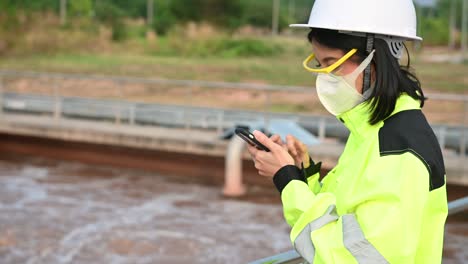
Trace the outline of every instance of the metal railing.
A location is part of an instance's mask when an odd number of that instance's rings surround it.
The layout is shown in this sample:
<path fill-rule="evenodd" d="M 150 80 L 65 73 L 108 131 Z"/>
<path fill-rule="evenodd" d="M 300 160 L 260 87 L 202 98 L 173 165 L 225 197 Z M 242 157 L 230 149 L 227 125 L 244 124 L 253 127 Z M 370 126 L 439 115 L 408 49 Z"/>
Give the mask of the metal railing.
<path fill-rule="evenodd" d="M 216 129 L 218 133 L 242 122 L 262 122 L 266 124 L 272 119 L 285 119 L 295 121 L 321 138 L 328 137 L 344 139 L 350 134 L 343 125 L 325 112 L 323 108 L 305 110 L 300 113 L 290 113 L 282 111 L 273 111 L 278 104 L 296 105 L 300 108 L 305 106 L 291 101 L 291 97 L 313 107 L 320 104 L 312 88 L 302 87 L 256 84 L 199 81 L 193 80 L 176 80 L 70 74 L 57 74 L 0 70 L 0 116 L 4 110 L 48 114 L 59 122 L 63 118 L 81 118 L 112 122 L 116 124 L 171 126 L 185 127 L 188 133 L 193 129 Z M 434 117 L 431 123 L 442 147 L 452 149 L 458 154 L 461 161 L 465 160 L 468 147 L 468 95 L 450 94 L 428 94 L 429 102 L 434 101 L 438 103 L 426 103 L 425 112 Z M 207 104 L 204 99 L 218 91 L 229 93 L 242 91 L 248 93 L 249 98 L 239 100 L 234 98 L 230 101 L 213 99 Z M 134 90 L 145 90 L 141 97 L 134 99 Z M 244 103 L 256 97 L 262 98 L 252 103 L 255 107 L 250 107 Z M 460 162 L 461 171 L 468 170 L 466 162 Z M 154 92 L 156 99 L 147 100 Z M 224 107 L 228 103 L 235 104 L 234 106 Z M 176 94 L 168 98 L 168 93 Z"/>
<path fill-rule="evenodd" d="M 40 112 L 49 114 L 59 121 L 62 117 L 71 118 L 80 118 L 110 121 L 117 124 L 182 126 L 190 130 L 194 128 L 215 129 L 220 132 L 240 122 L 253 122 L 258 121 L 268 123 L 270 119 L 284 119 L 296 121 L 301 125 L 315 133 L 321 138 L 330 137 L 337 137 L 344 139 L 348 136 L 348 132 L 341 123 L 329 115 L 324 114 L 323 109 L 314 114 L 304 113 L 288 113 L 272 111 L 274 104 L 272 100 L 274 93 L 298 94 L 310 97 L 311 101 L 318 102 L 315 93 L 311 92 L 311 88 L 301 87 L 243 83 L 212 82 L 204 81 L 155 79 L 128 77 L 102 76 L 71 74 L 57 74 L 0 70 L 0 103 L 6 111 Z M 442 113 L 447 112 L 446 107 L 451 107 L 457 110 L 452 114 L 448 114 L 449 118 L 441 117 L 431 123 L 442 147 L 449 147 L 464 155 L 468 148 L 468 95 L 442 94 L 428 94 L 429 101 L 441 102 L 437 104 L 431 104 L 428 110 L 438 116 Z M 224 107 L 209 105 L 199 105 L 191 100 L 194 96 L 194 90 L 201 87 L 208 88 L 208 92 L 223 89 L 227 92 L 241 90 L 253 93 L 260 93 L 264 95 L 263 102 L 255 109 L 247 110 L 242 105 L 230 109 Z M 128 100 L 125 85 L 150 85 L 150 87 L 171 87 L 184 87 L 184 93 L 176 103 L 169 105 L 165 102 L 146 102 Z M 81 94 L 83 80 L 95 83 L 108 82 L 108 87 L 84 90 Z M 27 87 L 19 87 L 14 81 L 25 79 L 32 80 Z M 98 89 L 102 96 L 93 96 L 87 92 Z M 168 89 L 157 91 L 158 95 L 164 95 Z M 288 103 L 288 98 L 280 98 L 284 104 Z"/>
<path fill-rule="evenodd" d="M 303 264 L 301 263 L 308 264 L 295 250 L 291 250 L 286 252 L 276 255 L 258 260 L 254 261 L 248 264 Z M 448 203 L 448 217 L 464 211 L 468 211 L 468 195 L 467 197 L 461 198 Z"/>
<path fill-rule="evenodd" d="M 3 93 L 3 111 L 15 113 L 46 114 L 52 115 L 55 119 L 66 118 L 88 119 L 114 122 L 118 124 L 125 123 L 132 125 L 149 125 L 173 127 L 183 127 L 203 129 L 214 129 L 220 132 L 226 129 L 245 123 L 266 122 L 263 112 L 211 108 L 190 106 L 181 106 L 158 104 L 134 103 L 126 101 L 107 100 L 72 97 L 60 97 L 59 101 L 53 97 L 42 95 L 11 93 Z M 350 132 L 334 118 L 315 115 L 294 114 L 286 113 L 269 113 L 269 119 L 293 120 L 323 138 L 328 137 L 333 137 L 345 140 Z M 463 142 L 461 135 L 465 133 L 462 126 L 438 125 L 433 125 L 434 130 L 438 136 L 442 148 L 447 147 L 461 152 Z"/>

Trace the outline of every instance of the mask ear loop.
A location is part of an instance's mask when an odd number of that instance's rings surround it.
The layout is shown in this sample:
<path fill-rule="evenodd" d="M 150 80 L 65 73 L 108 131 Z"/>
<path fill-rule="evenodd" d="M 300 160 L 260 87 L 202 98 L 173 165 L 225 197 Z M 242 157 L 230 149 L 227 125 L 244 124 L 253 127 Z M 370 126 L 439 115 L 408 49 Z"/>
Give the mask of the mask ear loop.
<path fill-rule="evenodd" d="M 371 84 L 371 64 L 370 62 L 364 71 L 363 81 L 363 85 L 362 94 L 363 94 L 370 88 Z M 375 37 L 374 34 L 367 34 L 366 53 L 369 55 L 374 49 L 374 41 Z"/>

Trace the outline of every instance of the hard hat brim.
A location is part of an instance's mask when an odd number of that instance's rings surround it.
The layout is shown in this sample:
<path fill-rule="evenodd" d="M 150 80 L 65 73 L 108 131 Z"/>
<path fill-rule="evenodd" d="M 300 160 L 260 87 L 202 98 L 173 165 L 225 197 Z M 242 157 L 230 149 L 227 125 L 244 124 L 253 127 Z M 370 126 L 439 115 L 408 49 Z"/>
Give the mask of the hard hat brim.
<path fill-rule="evenodd" d="M 336 28 L 326 28 L 312 25 L 308 24 L 290 24 L 289 27 L 294 28 L 319 28 L 335 30 L 342 31 L 356 32 L 355 30 L 349 29 L 349 30 L 341 28 L 340 29 Z M 401 38 L 407 40 L 411 40 L 420 41 L 424 40 L 420 37 L 416 36 L 393 35 L 394 34 L 384 34 L 377 32 L 360 32 L 363 33 L 369 33 L 379 35 L 396 37 Z"/>

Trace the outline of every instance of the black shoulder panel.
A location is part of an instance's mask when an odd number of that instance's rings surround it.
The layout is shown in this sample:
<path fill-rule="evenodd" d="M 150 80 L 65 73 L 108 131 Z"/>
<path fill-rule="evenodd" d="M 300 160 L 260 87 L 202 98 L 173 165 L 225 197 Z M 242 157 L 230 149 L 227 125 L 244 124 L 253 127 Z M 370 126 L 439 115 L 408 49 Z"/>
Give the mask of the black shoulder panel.
<path fill-rule="evenodd" d="M 443 158 L 438 141 L 432 129 L 423 114 L 420 110 L 407 110 L 396 114 L 384 121 L 384 125 L 379 132 L 379 144 L 381 156 L 402 154 L 407 152 L 411 152 L 423 162 L 429 171 L 430 179 L 430 191 L 437 189 L 444 185 L 445 168 Z"/>

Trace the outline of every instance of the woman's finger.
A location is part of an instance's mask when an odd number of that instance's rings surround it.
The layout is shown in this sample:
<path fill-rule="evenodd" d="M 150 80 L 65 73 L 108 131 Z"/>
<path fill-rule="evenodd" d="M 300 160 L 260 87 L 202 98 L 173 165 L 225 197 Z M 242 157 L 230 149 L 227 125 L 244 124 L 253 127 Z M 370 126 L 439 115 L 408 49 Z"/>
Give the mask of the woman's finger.
<path fill-rule="evenodd" d="M 256 162 L 255 163 L 255 167 L 257 170 L 261 170 L 262 169 L 262 165 L 260 163 Z"/>
<path fill-rule="evenodd" d="M 307 146 L 301 141 L 296 138 L 295 139 L 295 143 L 297 148 L 301 150 L 303 152 L 307 150 Z"/>
<path fill-rule="evenodd" d="M 280 136 L 281 135 L 276 134 L 272 136 L 271 135 L 270 139 L 277 144 L 282 145 L 284 144 Z"/>
<path fill-rule="evenodd" d="M 253 133 L 257 140 L 268 148 L 269 148 L 271 152 L 275 152 L 279 150 L 282 150 L 281 146 L 272 141 L 272 140 L 263 133 L 257 130 L 253 131 Z"/>
<path fill-rule="evenodd" d="M 305 144 L 300 141 L 296 139 L 295 142 L 296 148 L 301 150 L 301 152 L 302 152 L 306 151 L 306 147 Z"/>
<path fill-rule="evenodd" d="M 278 141 L 280 138 L 280 136 L 276 134 L 275 134 L 271 136 L 270 139 L 275 142 L 279 142 Z"/>
<path fill-rule="evenodd" d="M 297 156 L 297 150 L 295 144 L 295 138 L 293 136 L 289 135 L 287 137 L 287 142 L 286 142 L 288 149 L 291 153 L 293 156 Z"/>
<path fill-rule="evenodd" d="M 252 146 L 248 144 L 247 147 L 247 149 L 251 156 L 254 157 L 256 156 L 258 151 L 260 151 L 257 148 Z"/>

